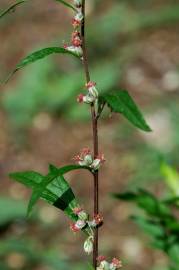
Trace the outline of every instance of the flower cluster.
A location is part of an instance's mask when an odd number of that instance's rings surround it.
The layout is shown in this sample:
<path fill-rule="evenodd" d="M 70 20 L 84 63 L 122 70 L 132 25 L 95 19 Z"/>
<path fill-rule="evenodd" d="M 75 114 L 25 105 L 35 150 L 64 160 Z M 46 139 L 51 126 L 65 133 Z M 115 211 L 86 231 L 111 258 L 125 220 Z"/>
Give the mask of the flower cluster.
<path fill-rule="evenodd" d="M 72 23 L 74 30 L 72 34 L 71 43 L 70 45 L 65 44 L 64 47 L 68 51 L 73 53 L 80 57 L 83 55 L 82 44 L 80 32 L 78 30 L 79 26 L 80 27 L 83 20 L 82 7 L 81 9 L 82 3 L 81 5 L 81 0 L 74 0 L 74 4 L 76 9 L 76 13 L 72 20 Z"/>
<path fill-rule="evenodd" d="M 116 258 L 113 258 L 111 262 L 112 263 L 107 262 L 105 257 L 104 256 L 100 256 L 97 258 L 99 265 L 97 268 L 97 270 L 114 270 L 118 269 L 122 267 L 122 262 Z"/>
<path fill-rule="evenodd" d="M 77 207 L 73 209 L 73 212 L 76 216 L 77 214 L 78 220 L 77 219 L 76 223 L 72 223 L 71 222 L 70 227 L 73 232 L 77 232 L 88 226 L 91 228 L 94 228 L 102 224 L 103 222 L 103 218 L 101 214 L 94 215 L 93 219 L 90 222 L 89 217 L 89 215 L 85 212 L 83 208 L 79 207 Z"/>
<path fill-rule="evenodd" d="M 85 242 L 84 243 L 84 251 L 88 254 L 90 254 L 93 250 L 94 233 L 93 229 L 99 226 L 103 223 L 103 218 L 101 214 L 94 215 L 93 219 L 90 222 L 89 217 L 89 215 L 85 212 L 83 208 L 79 206 L 73 209 L 73 212 L 78 218 L 76 222 L 77 223 L 71 223 L 70 226 L 71 230 L 76 233 L 82 230 L 83 229 L 87 228 L 89 232 L 89 236 Z"/>
<path fill-rule="evenodd" d="M 80 103 L 92 104 L 95 103 L 95 102 L 98 98 L 98 92 L 96 88 L 96 83 L 91 81 L 89 81 L 86 85 L 87 90 L 87 94 L 86 95 L 82 94 L 79 94 L 77 98 L 77 101 Z"/>
<path fill-rule="evenodd" d="M 91 169 L 95 171 L 99 169 L 101 165 L 105 162 L 105 159 L 103 154 L 98 155 L 96 158 L 93 158 L 93 157 L 89 148 L 84 148 L 80 153 L 73 158 L 73 160 L 75 160 L 79 165 L 83 166 L 87 166 L 91 168 Z"/>

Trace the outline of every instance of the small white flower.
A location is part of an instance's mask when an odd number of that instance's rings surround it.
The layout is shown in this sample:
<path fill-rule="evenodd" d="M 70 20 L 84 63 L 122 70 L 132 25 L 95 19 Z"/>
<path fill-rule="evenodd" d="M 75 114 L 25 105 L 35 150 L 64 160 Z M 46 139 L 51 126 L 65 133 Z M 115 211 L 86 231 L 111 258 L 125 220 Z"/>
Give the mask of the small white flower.
<path fill-rule="evenodd" d="M 105 260 L 101 262 L 99 267 L 101 267 L 101 269 L 108 270 L 110 270 L 110 264 L 106 261 Z"/>
<path fill-rule="evenodd" d="M 80 21 L 84 20 L 83 19 L 83 15 L 81 11 L 81 10 L 80 8 L 78 12 L 75 16 L 74 19 Z"/>
<path fill-rule="evenodd" d="M 101 164 L 101 160 L 99 159 L 95 159 L 92 164 L 91 167 L 92 168 L 95 170 L 98 170 L 99 169 Z"/>
<path fill-rule="evenodd" d="M 91 236 L 88 238 L 87 239 L 84 243 L 84 250 L 88 255 L 92 253 L 93 251 L 93 237 Z"/>
<path fill-rule="evenodd" d="M 81 229 L 85 227 L 86 223 L 84 220 L 80 220 L 80 218 L 75 224 L 76 228 Z"/>
<path fill-rule="evenodd" d="M 83 52 L 82 48 L 80 47 L 82 46 L 77 46 L 79 47 L 75 46 L 71 45 L 73 46 L 64 46 L 64 47 L 66 50 L 75 54 L 78 56 L 82 56 Z"/>
<path fill-rule="evenodd" d="M 98 97 L 98 92 L 95 86 L 90 87 L 88 88 L 89 94 L 97 99 Z"/>
<path fill-rule="evenodd" d="M 87 104 L 91 104 L 94 103 L 95 99 L 96 101 L 96 98 L 88 93 L 85 97 L 84 95 L 83 102 Z"/>

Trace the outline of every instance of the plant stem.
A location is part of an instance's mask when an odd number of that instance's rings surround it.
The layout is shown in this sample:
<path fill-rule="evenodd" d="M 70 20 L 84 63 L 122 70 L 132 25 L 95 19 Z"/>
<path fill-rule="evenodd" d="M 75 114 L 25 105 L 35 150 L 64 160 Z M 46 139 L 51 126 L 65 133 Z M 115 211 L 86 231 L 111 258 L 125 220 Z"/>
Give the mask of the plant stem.
<path fill-rule="evenodd" d="M 90 80 L 90 76 L 88 59 L 86 46 L 85 33 L 85 0 L 82 0 L 82 8 L 83 20 L 81 28 L 82 50 L 83 48 L 83 62 L 86 79 L 87 84 Z M 94 157 L 95 159 L 98 155 L 98 120 L 97 116 L 95 112 L 95 107 L 93 103 L 91 106 L 91 117 L 92 121 L 93 137 L 93 147 Z M 94 182 L 94 215 L 98 214 L 99 212 L 99 176 L 98 171 L 93 172 Z M 94 240 L 93 259 L 93 266 L 95 270 L 97 267 L 98 247 L 98 228 L 96 228 L 95 231 Z"/>

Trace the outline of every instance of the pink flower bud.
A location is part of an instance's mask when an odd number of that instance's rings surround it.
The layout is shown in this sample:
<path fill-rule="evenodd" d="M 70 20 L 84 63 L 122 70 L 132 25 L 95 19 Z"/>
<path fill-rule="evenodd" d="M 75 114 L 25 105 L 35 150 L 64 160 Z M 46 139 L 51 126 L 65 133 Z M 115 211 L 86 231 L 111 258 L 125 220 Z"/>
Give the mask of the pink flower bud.
<path fill-rule="evenodd" d="M 74 233 L 78 232 L 86 226 L 86 222 L 82 220 L 79 220 L 75 223 L 71 223 L 70 225 L 70 229 L 74 232 L 76 232 Z"/>
<path fill-rule="evenodd" d="M 87 147 L 86 147 L 82 149 L 81 153 L 84 157 L 85 156 L 89 154 L 91 154 L 91 150 Z"/>
<path fill-rule="evenodd" d="M 110 270 L 114 270 L 118 269 L 122 267 L 122 262 L 116 258 L 114 258 L 113 257 L 112 262 L 110 265 Z"/>
<path fill-rule="evenodd" d="M 95 215 L 94 216 L 94 220 L 96 224 L 97 225 L 101 225 L 99 224 L 103 223 L 104 219 L 102 215 L 101 214 L 97 214 Z"/>
<path fill-rule="evenodd" d="M 71 223 L 70 225 L 70 229 L 75 233 L 79 232 L 80 230 L 81 229 L 77 228 L 75 223 Z"/>
<path fill-rule="evenodd" d="M 104 154 L 100 154 L 97 156 L 97 160 L 98 158 L 102 164 L 103 163 L 106 161 L 104 157 Z"/>
<path fill-rule="evenodd" d="M 72 34 L 72 40 L 76 38 L 77 38 L 81 39 L 80 34 L 80 32 L 78 31 L 74 31 Z"/>
<path fill-rule="evenodd" d="M 74 18 L 72 20 L 72 24 L 74 28 L 76 28 L 80 26 L 81 25 L 81 21 Z"/>
<path fill-rule="evenodd" d="M 106 260 L 106 257 L 101 255 L 97 257 L 97 260 L 100 264 L 101 262 Z"/>
<path fill-rule="evenodd" d="M 96 83 L 92 81 L 89 81 L 86 85 L 87 89 L 89 89 L 91 87 L 95 87 L 96 85 Z"/>
<path fill-rule="evenodd" d="M 76 214 L 79 218 L 81 220 L 86 221 L 88 218 L 88 214 L 82 209 L 84 208 L 78 207 L 77 207 L 73 209 L 74 214 Z"/>
<path fill-rule="evenodd" d="M 90 149 L 89 148 L 85 148 L 79 153 L 81 154 L 79 154 L 73 158 L 74 160 L 78 162 L 79 165 L 84 166 L 90 166 L 92 164 L 93 160 Z"/>
<path fill-rule="evenodd" d="M 72 20 L 72 24 L 74 28 L 76 28 L 80 26 L 83 19 L 83 13 L 82 15 L 81 10 L 79 10 L 79 11 Z"/>
<path fill-rule="evenodd" d="M 84 220 L 80 220 L 80 218 L 75 224 L 75 226 L 81 230 L 82 229 L 86 226 L 86 222 Z"/>
<path fill-rule="evenodd" d="M 81 40 L 77 39 L 73 39 L 72 44 L 74 45 L 72 46 L 79 47 L 80 47 L 82 43 Z"/>
<path fill-rule="evenodd" d="M 84 95 L 83 94 L 79 94 L 77 98 L 77 102 L 82 103 L 84 99 Z"/>
<path fill-rule="evenodd" d="M 81 207 L 76 207 L 73 209 L 73 213 L 77 215 L 82 211 L 83 211 L 83 208 Z"/>
<path fill-rule="evenodd" d="M 82 45 L 81 36 L 80 38 L 80 33 L 77 31 L 76 31 L 72 33 L 72 45 L 78 47 Z"/>

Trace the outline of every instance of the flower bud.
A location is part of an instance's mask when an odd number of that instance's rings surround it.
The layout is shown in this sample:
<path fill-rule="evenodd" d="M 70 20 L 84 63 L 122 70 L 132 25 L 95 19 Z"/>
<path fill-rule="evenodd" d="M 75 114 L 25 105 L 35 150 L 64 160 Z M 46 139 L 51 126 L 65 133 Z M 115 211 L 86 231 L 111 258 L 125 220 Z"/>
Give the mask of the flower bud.
<path fill-rule="evenodd" d="M 77 228 L 75 223 L 71 223 L 70 225 L 70 229 L 75 233 L 79 232 L 80 230 L 81 229 Z"/>
<path fill-rule="evenodd" d="M 82 46 L 72 46 L 64 45 L 64 49 L 66 49 L 66 50 L 75 54 L 76 54 L 76 55 L 81 57 L 83 55 L 83 51 L 81 47 Z"/>
<path fill-rule="evenodd" d="M 76 228 L 80 229 L 80 230 L 84 228 L 86 226 L 86 222 L 84 220 L 80 220 L 80 218 L 75 224 Z"/>
<path fill-rule="evenodd" d="M 98 268 L 96 269 L 101 270 L 110 270 L 109 266 L 110 268 L 110 264 L 105 260 L 103 260 L 100 264 Z"/>
<path fill-rule="evenodd" d="M 100 159 L 95 159 L 92 164 L 91 166 L 94 170 L 98 170 L 100 167 L 101 163 Z"/>
<path fill-rule="evenodd" d="M 82 103 L 85 95 L 83 94 L 79 94 L 77 97 L 77 102 Z"/>
<path fill-rule="evenodd" d="M 88 255 L 92 253 L 93 251 L 93 239 L 91 236 L 88 238 L 87 239 L 84 243 L 84 250 Z"/>
<path fill-rule="evenodd" d="M 86 166 L 90 166 L 92 164 L 93 160 L 92 155 L 89 154 L 84 157 L 84 161 L 86 164 Z"/>
<path fill-rule="evenodd" d="M 79 11 L 72 20 L 72 24 L 74 28 L 76 28 L 80 26 L 83 19 L 83 15 L 81 11 Z"/>
<path fill-rule="evenodd" d="M 94 102 L 96 99 L 97 98 L 89 94 L 85 95 L 87 96 L 84 96 L 83 102 L 87 104 L 91 104 L 94 103 Z"/>
<path fill-rule="evenodd" d="M 101 225 L 102 225 L 103 221 L 104 220 L 102 215 L 101 214 L 98 214 L 94 215 L 94 216 L 93 220 L 88 222 L 89 226 L 94 227 Z M 98 261 L 100 261 L 100 257 L 98 257 Z"/>
<path fill-rule="evenodd" d="M 98 156 L 93 162 L 91 166 L 92 169 L 97 170 L 100 168 L 101 164 L 103 164 L 105 161 L 104 155 L 102 154 L 100 155 L 98 155 Z"/>
<path fill-rule="evenodd" d="M 118 269 L 122 267 L 122 262 L 116 258 L 114 258 L 113 257 L 112 262 L 110 265 L 110 270 L 114 270 Z"/>
<path fill-rule="evenodd" d="M 77 207 L 73 209 L 73 213 L 77 215 L 78 216 L 80 220 L 86 221 L 88 218 L 88 214 L 82 209 L 84 208 L 78 207 Z"/>

